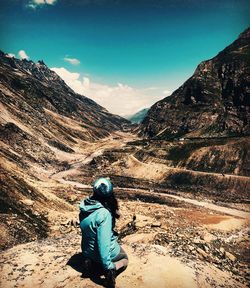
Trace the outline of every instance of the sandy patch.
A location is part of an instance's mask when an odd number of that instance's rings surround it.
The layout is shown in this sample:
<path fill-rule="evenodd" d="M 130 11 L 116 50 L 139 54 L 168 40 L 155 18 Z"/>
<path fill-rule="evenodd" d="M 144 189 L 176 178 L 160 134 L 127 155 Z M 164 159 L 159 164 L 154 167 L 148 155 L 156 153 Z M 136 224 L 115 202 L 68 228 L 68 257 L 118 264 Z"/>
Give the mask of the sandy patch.
<path fill-rule="evenodd" d="M 180 262 L 178 259 L 173 258 L 168 255 L 161 255 L 155 251 L 150 252 L 146 255 L 140 258 L 136 254 L 130 247 L 125 247 L 125 248 L 130 256 L 130 263 L 128 268 L 117 280 L 117 287 L 127 287 L 150 288 L 175 288 L 180 287 L 191 288 L 198 287 L 195 281 L 195 275 L 194 270 Z"/>
<path fill-rule="evenodd" d="M 248 223 L 249 225 L 249 221 L 247 221 L 243 219 L 229 218 L 228 216 L 228 219 L 222 220 L 218 222 L 219 223 L 204 225 L 211 229 L 215 229 L 225 231 L 229 231 L 233 230 L 238 229 L 247 224 Z"/>
<path fill-rule="evenodd" d="M 158 181 L 163 179 L 165 175 L 167 170 L 169 170 L 169 169 L 166 165 L 158 163 L 144 163 L 135 158 L 132 154 L 127 158 L 126 163 L 126 168 L 123 169 L 122 173 L 123 177 L 125 175 L 131 177 L 145 179 L 154 180 Z M 119 170 L 119 164 L 118 166 L 118 172 Z"/>
<path fill-rule="evenodd" d="M 123 240 L 123 242 L 127 244 L 140 243 L 145 244 L 149 243 L 149 242 L 154 240 L 154 238 L 157 233 L 149 233 L 151 234 L 143 233 L 136 233 L 138 234 L 134 234 L 126 236 Z"/>

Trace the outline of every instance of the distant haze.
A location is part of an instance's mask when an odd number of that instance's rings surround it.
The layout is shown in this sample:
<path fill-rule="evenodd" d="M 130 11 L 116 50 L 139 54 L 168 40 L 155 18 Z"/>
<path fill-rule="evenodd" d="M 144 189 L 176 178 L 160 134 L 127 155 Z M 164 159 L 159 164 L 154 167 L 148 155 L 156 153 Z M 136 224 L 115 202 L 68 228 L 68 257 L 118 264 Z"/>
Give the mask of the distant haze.
<path fill-rule="evenodd" d="M 156 87 L 150 87 L 142 89 L 138 89 L 121 83 L 111 86 L 104 84 L 94 82 L 93 83 L 89 77 L 81 77 L 79 73 L 72 73 L 64 68 L 52 68 L 66 83 L 69 86 L 76 92 L 80 94 L 84 95 L 92 99 L 102 106 L 109 110 L 112 113 L 117 114 L 122 116 L 134 114 L 144 108 L 150 106 L 159 100 L 172 93 L 169 91 L 162 91 Z"/>

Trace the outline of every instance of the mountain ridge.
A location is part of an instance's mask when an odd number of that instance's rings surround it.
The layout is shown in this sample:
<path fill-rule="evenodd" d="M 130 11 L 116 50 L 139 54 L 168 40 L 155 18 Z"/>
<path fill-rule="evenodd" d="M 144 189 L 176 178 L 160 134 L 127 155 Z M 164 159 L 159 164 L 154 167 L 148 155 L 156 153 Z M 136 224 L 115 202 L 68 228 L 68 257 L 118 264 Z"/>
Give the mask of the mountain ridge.
<path fill-rule="evenodd" d="M 220 137 L 236 135 L 247 135 L 250 133 L 249 118 L 249 93 L 247 89 L 250 84 L 249 72 L 250 56 L 250 28 L 248 28 L 231 44 L 211 59 L 201 62 L 196 68 L 194 73 L 185 83 L 172 93 L 172 95 L 161 100 L 154 104 L 141 124 L 140 131 L 140 136 L 168 139 L 182 137 Z"/>
<path fill-rule="evenodd" d="M 104 108 L 92 100 L 82 95 L 76 93 L 53 71 L 46 66 L 42 60 L 37 63 L 24 59 L 20 60 L 15 58 L 11 58 L 2 52 L 0 52 L 1 94 L 1 102 L 4 107 L 10 114 L 13 113 L 20 120 L 21 124 L 29 125 L 29 121 L 34 123 L 39 130 L 43 133 L 46 138 L 51 138 L 49 135 L 40 129 L 39 125 L 48 125 L 53 113 L 57 114 L 61 117 L 67 117 L 74 121 L 78 121 L 78 125 L 88 132 L 86 135 L 82 134 L 81 137 L 86 140 L 92 140 L 108 136 L 111 131 L 122 129 L 122 126 L 130 123 L 121 117 L 110 113 Z M 22 116 L 20 110 L 26 111 Z M 74 137 L 71 130 L 69 134 Z M 17 109 L 14 111 L 13 106 Z"/>
<path fill-rule="evenodd" d="M 130 123 L 137 124 L 141 123 L 146 116 L 147 113 L 150 108 L 145 108 L 143 109 L 142 109 L 135 113 L 131 115 L 126 116 L 125 118 L 129 120 L 130 121 L 132 122 Z"/>
<path fill-rule="evenodd" d="M 7 54 L 0 52 L 0 175 L 1 194 L 0 199 L 0 234 L 5 236 L 0 241 L 0 249 L 9 247 L 16 244 L 40 238 L 46 237 L 50 231 L 48 215 L 53 209 L 63 212 L 73 210 L 69 204 L 54 193 L 56 189 L 60 191 L 66 189 L 49 179 L 51 174 L 69 168 L 72 163 L 86 156 L 90 147 L 106 138 L 112 138 L 112 134 L 125 128 L 130 122 L 118 116 L 112 114 L 89 98 L 75 93 L 56 73 L 52 71 L 41 60 L 37 63 L 23 59 L 10 58 Z"/>

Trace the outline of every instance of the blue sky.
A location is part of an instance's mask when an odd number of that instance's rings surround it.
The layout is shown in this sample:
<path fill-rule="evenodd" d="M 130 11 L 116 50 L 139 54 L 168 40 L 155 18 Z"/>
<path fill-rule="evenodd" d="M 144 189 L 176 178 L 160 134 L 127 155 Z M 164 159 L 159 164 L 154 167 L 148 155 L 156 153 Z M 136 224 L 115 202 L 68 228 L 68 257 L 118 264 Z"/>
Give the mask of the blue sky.
<path fill-rule="evenodd" d="M 240 33 L 249 26 L 250 5 L 249 1 L 233 0 L 208 1 L 202 0 L 188 0 L 184 1 L 174 0 L 99 0 L 1 0 L 0 20 L 1 24 L 1 49 L 7 53 L 13 53 L 17 57 L 27 57 L 34 61 L 43 59 L 47 65 L 55 71 L 75 90 L 93 99 L 114 113 L 125 115 L 133 113 L 140 109 L 151 105 L 158 100 L 165 97 L 181 85 L 193 73 L 196 66 L 203 60 L 211 58 L 237 38 Z"/>

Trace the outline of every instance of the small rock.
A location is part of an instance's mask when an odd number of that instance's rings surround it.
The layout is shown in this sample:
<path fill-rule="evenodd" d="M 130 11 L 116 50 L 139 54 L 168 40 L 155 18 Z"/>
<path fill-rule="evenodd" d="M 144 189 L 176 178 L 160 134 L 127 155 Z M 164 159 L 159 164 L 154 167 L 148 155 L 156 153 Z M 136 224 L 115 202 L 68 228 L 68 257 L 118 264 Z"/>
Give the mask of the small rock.
<path fill-rule="evenodd" d="M 136 228 L 143 228 L 151 224 L 149 223 L 153 223 L 151 222 L 152 220 L 152 218 L 142 215 L 138 215 L 140 214 L 136 215 L 136 219 L 135 224 Z"/>
<path fill-rule="evenodd" d="M 196 250 L 203 258 L 207 258 L 209 255 L 203 250 L 201 248 L 197 248 L 197 250 Z"/>
<path fill-rule="evenodd" d="M 34 205 L 34 201 L 29 199 L 26 199 L 19 201 L 25 205 L 29 206 L 33 206 Z"/>
<path fill-rule="evenodd" d="M 69 199 L 70 202 L 75 202 L 77 200 L 77 196 L 75 195 L 70 195 L 68 199 Z"/>
<path fill-rule="evenodd" d="M 222 247 L 221 246 L 219 250 L 224 257 L 225 254 L 225 249 Z"/>
<path fill-rule="evenodd" d="M 213 263 L 217 264 L 221 264 L 221 260 L 217 257 L 213 257 L 212 260 Z"/>
<path fill-rule="evenodd" d="M 207 232 L 206 234 L 205 232 L 204 236 L 203 234 L 201 238 L 206 242 L 209 243 L 217 238 L 212 234 Z"/>
<path fill-rule="evenodd" d="M 227 258 L 233 262 L 237 261 L 236 260 L 236 257 L 232 254 L 229 252 L 225 252 L 225 257 Z"/>
<path fill-rule="evenodd" d="M 203 245 L 204 248 L 206 252 L 209 252 L 209 247 L 207 245 Z"/>
<path fill-rule="evenodd" d="M 190 251 L 193 251 L 195 248 L 193 246 L 189 245 L 187 246 Z"/>
<path fill-rule="evenodd" d="M 152 224 L 151 222 L 151 227 L 161 227 L 161 223 L 159 222 L 153 222 Z"/>
<path fill-rule="evenodd" d="M 205 244 L 205 241 L 199 238 L 200 237 L 196 237 L 193 239 L 193 243 L 196 244 Z"/>

